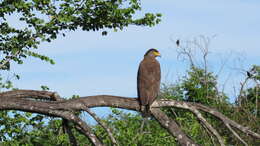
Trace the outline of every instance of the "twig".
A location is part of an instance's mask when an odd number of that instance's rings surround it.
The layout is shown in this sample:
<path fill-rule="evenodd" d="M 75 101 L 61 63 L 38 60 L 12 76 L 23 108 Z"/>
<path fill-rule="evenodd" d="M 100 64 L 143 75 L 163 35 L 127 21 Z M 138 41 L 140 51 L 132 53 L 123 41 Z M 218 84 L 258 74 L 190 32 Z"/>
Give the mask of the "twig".
<path fill-rule="evenodd" d="M 255 91 L 256 89 L 255 94 L 255 99 L 256 97 L 255 102 L 256 106 L 255 108 L 256 114 L 255 112 L 255 117 L 257 117 L 258 113 L 258 96 L 259 92 L 258 94 L 259 90 L 259 84 L 255 78 L 254 77 L 254 81 L 256 84 Z"/>
<path fill-rule="evenodd" d="M 244 89 L 244 87 L 247 82 L 250 78 L 251 77 L 247 77 L 244 81 L 244 82 L 241 83 L 241 86 L 238 97 L 237 98 L 239 107 L 240 105 L 241 107 L 241 104 L 243 96 L 242 96 Z"/>
<path fill-rule="evenodd" d="M 248 146 L 248 144 L 236 133 L 228 123 L 225 123 L 226 126 L 235 136 L 236 137 L 246 146 Z"/>
<path fill-rule="evenodd" d="M 218 140 L 218 142 L 219 142 L 221 146 L 225 146 L 224 141 L 219 134 L 216 129 L 212 127 L 202 115 L 195 107 L 189 106 L 189 110 L 195 114 L 196 116 L 206 127 L 208 129 L 215 135 Z"/>
<path fill-rule="evenodd" d="M 215 140 L 213 136 L 212 132 L 210 132 L 208 128 L 203 124 L 202 125 L 206 131 L 211 140 L 212 144 L 215 145 L 216 145 L 215 142 Z"/>
<path fill-rule="evenodd" d="M 109 126 L 105 124 L 107 123 L 102 122 L 102 120 L 93 112 L 88 108 L 86 106 L 85 111 L 91 115 L 101 126 L 105 129 L 109 136 L 113 144 L 113 145 L 117 146 L 115 145 L 119 145 L 114 137 L 112 133 L 112 130 L 108 127 Z"/>

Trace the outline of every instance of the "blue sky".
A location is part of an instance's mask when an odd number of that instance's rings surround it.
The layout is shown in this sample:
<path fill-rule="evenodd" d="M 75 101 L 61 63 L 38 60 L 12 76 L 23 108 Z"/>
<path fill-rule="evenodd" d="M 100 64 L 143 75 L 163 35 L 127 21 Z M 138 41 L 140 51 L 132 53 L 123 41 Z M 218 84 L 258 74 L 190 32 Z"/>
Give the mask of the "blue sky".
<path fill-rule="evenodd" d="M 64 97 L 70 97 L 75 94 L 82 96 L 105 94 L 124 96 L 136 97 L 136 76 L 139 63 L 143 57 L 143 54 L 150 48 L 157 48 L 161 53 L 163 57 L 159 59 L 162 69 L 162 82 L 173 83 L 179 78 L 184 75 L 188 67 L 188 63 L 177 59 L 177 55 L 175 43 L 171 39 L 189 40 L 200 35 L 210 36 L 217 35 L 212 41 L 210 48 L 209 71 L 218 71 L 220 67 L 221 62 L 228 62 L 225 68 L 221 73 L 219 79 L 222 83 L 227 80 L 228 81 L 225 87 L 226 92 L 233 98 L 235 94 L 233 92 L 233 86 L 236 86 L 243 77 L 235 68 L 242 68 L 247 69 L 253 64 L 259 64 L 260 50 L 259 46 L 260 38 L 260 1 L 254 0 L 242 1 L 244 0 L 231 0 L 227 1 L 221 0 L 216 1 L 208 0 L 198 0 L 194 1 L 182 0 L 165 0 L 161 1 L 149 0 L 142 0 L 142 12 L 138 13 L 141 15 L 147 12 L 162 13 L 162 22 L 158 25 L 152 28 L 131 26 L 124 30 L 116 32 L 110 31 L 107 36 L 102 36 L 100 32 L 85 32 L 78 30 L 74 32 L 68 32 L 66 37 L 61 37 L 51 43 L 45 43 L 40 46 L 39 52 L 48 56 L 54 59 L 56 64 L 52 65 L 33 58 L 27 59 L 23 65 L 13 65 L 13 71 L 22 75 L 21 79 L 15 82 L 16 87 L 23 89 L 40 89 L 41 84 L 49 86 L 51 90 L 57 92 Z M 237 63 L 238 58 L 242 61 Z"/>

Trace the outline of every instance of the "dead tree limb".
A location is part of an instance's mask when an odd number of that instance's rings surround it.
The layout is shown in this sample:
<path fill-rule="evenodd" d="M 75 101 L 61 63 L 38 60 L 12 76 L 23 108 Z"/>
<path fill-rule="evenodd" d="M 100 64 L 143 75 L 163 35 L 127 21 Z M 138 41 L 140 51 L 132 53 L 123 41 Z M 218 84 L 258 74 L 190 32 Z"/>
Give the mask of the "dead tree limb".
<path fill-rule="evenodd" d="M 49 112 L 53 115 L 52 111 L 66 111 L 64 112 L 73 111 L 86 111 L 86 108 L 95 107 L 107 106 L 127 109 L 139 111 L 140 109 L 139 104 L 136 98 L 131 98 L 115 96 L 103 95 L 83 97 L 74 99 L 58 101 L 45 101 L 31 100 L 31 98 L 43 99 L 47 99 L 54 98 L 55 93 L 46 91 L 31 91 L 22 90 L 20 93 L 17 89 L 16 91 L 11 91 L 6 93 L 0 94 L 0 97 L 3 102 L 0 105 L 0 109 L 4 110 L 10 109 L 19 110 L 44 114 L 51 115 Z M 81 129 L 81 131 L 87 132 L 86 136 L 93 136 L 92 139 L 92 143 L 96 142 L 97 140 L 96 136 L 92 134 L 89 134 L 89 127 L 86 127 L 86 125 L 80 125 L 84 123 L 75 121 L 76 117 L 74 117 L 74 123 L 78 125 Z M 192 145 L 192 140 L 188 140 Z M 96 146 L 100 143 L 95 143 Z M 96 138 L 95 141 L 93 138 Z M 69 120 L 73 118 L 67 119 Z M 185 142 L 179 141 L 183 143 Z M 44 109 L 44 111 L 41 110 Z"/>
<path fill-rule="evenodd" d="M 179 108 L 187 109 L 189 110 L 196 115 L 196 116 L 205 126 L 212 134 L 213 132 L 213 136 L 214 134 L 216 138 L 217 138 L 220 145 L 222 146 L 226 145 L 224 143 L 224 141 L 219 134 L 216 129 L 212 127 L 210 123 L 207 122 L 207 121 L 202 115 L 194 106 L 186 104 L 184 101 L 181 105 L 179 104 L 176 106 Z M 152 106 L 157 106 L 153 104 Z M 162 102 L 164 102 L 163 100 Z"/>
<path fill-rule="evenodd" d="M 28 112 L 44 114 L 50 116 L 60 117 L 70 121 L 75 124 L 77 129 L 90 139 L 91 142 L 95 145 L 102 145 L 102 144 L 95 134 L 92 132 L 90 127 L 76 115 L 72 112 L 79 111 L 86 111 L 86 108 L 97 107 L 111 107 L 127 109 L 131 110 L 140 111 L 140 107 L 137 98 L 122 97 L 118 96 L 104 95 L 89 96 L 66 100 L 54 101 L 49 101 L 60 97 L 54 92 L 45 91 L 25 90 L 14 90 L 16 91 L 11 91 L 0 93 L 0 110 L 19 110 Z M 169 100 L 156 100 L 151 106 L 151 110 L 153 114 L 163 127 L 165 128 L 183 144 L 185 143 L 196 144 L 183 132 L 178 132 L 183 134 L 181 136 L 173 132 L 176 131 L 180 131 L 180 127 L 172 120 L 168 118 L 165 114 L 161 112 L 158 108 L 163 107 L 179 108 L 191 110 L 194 108 L 197 110 L 200 110 L 209 113 L 218 118 L 224 123 L 236 128 L 244 133 L 248 134 L 255 138 L 260 139 L 260 135 L 250 130 L 249 128 L 242 126 L 226 117 L 224 115 L 213 109 L 200 104 L 181 101 Z M 167 123 L 160 120 L 164 118 Z M 181 141 L 184 137 L 185 141 Z"/>
<path fill-rule="evenodd" d="M 188 109 L 189 110 L 191 106 L 195 107 L 195 108 L 211 114 L 212 115 L 218 118 L 224 123 L 226 123 L 238 129 L 244 133 L 250 135 L 255 138 L 260 139 L 260 135 L 259 134 L 252 131 L 247 127 L 245 127 L 239 124 L 234 121 L 231 120 L 219 112 L 214 109 L 210 108 L 200 104 L 196 103 L 187 102 L 171 100 L 158 100 L 152 104 L 152 107 L 175 107 L 184 109 Z"/>
<path fill-rule="evenodd" d="M 236 128 L 246 134 L 250 135 L 255 138 L 260 139 L 260 134 L 256 133 L 252 131 L 251 131 L 249 127 L 245 127 L 228 118 L 221 113 L 217 111 L 216 110 L 205 106 L 200 104 L 193 103 L 196 107 L 197 108 L 205 112 L 207 112 L 216 117 L 220 119 L 224 123 L 226 123 Z"/>
<path fill-rule="evenodd" d="M 83 133 L 86 137 L 90 139 L 90 140 L 94 145 L 101 146 L 103 145 L 94 133 L 92 132 L 90 127 L 83 121 L 77 116 L 74 114 L 70 112 L 73 110 L 67 110 L 47 109 L 49 108 L 44 106 L 42 107 L 38 105 L 42 103 L 47 103 L 58 102 L 60 101 L 42 101 L 32 100 L 31 98 L 43 99 L 47 99 L 49 100 L 53 98 L 56 93 L 45 91 L 26 90 L 22 90 L 19 93 L 20 89 L 15 91 L 11 91 L 2 93 L 0 95 L 1 104 L 0 102 L 0 110 L 19 110 L 28 112 L 44 114 L 49 116 L 60 117 L 69 121 L 75 124 L 82 129 Z M 36 105 L 32 105 L 36 103 L 38 103 Z"/>

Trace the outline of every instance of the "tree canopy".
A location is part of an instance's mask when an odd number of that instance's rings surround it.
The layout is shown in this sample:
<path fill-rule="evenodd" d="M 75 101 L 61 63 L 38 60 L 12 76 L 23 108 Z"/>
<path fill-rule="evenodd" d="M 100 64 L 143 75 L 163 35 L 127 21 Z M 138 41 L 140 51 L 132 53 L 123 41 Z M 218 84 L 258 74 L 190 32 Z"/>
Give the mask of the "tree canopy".
<path fill-rule="evenodd" d="M 30 56 L 36 57 L 54 64 L 53 60 L 46 56 L 35 53 L 32 49 L 37 49 L 40 43 L 45 42 L 50 42 L 58 37 L 59 33 L 65 36 L 65 30 L 73 31 L 77 29 L 81 29 L 85 31 L 94 31 L 103 30 L 102 34 L 106 35 L 108 29 L 121 30 L 129 25 L 146 26 L 152 26 L 160 22 L 161 14 L 146 13 L 143 17 L 137 17 L 136 12 L 141 10 L 140 1 L 138 0 L 95 0 L 3 0 L 0 4 L 0 50 L 2 55 L 1 62 L 1 69 L 9 69 L 11 60 L 21 64 L 23 63 L 23 58 Z M 13 23 L 17 23 L 21 24 L 19 28 L 12 26 Z"/>

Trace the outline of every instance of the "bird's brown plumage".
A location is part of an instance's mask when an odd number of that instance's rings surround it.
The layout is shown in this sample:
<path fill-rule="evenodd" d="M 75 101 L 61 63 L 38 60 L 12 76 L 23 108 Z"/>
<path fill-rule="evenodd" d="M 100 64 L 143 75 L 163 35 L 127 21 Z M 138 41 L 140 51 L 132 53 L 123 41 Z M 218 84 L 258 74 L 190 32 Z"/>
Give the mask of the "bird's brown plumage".
<path fill-rule="evenodd" d="M 140 104 L 142 108 L 141 109 L 143 113 L 144 116 L 148 116 L 149 114 L 149 106 L 151 105 L 158 95 L 160 87 L 161 72 L 159 63 L 155 58 L 159 55 L 160 55 L 158 51 L 155 49 L 149 49 L 144 56 L 144 58 L 141 62 L 139 66 L 137 79 L 138 97 Z"/>

